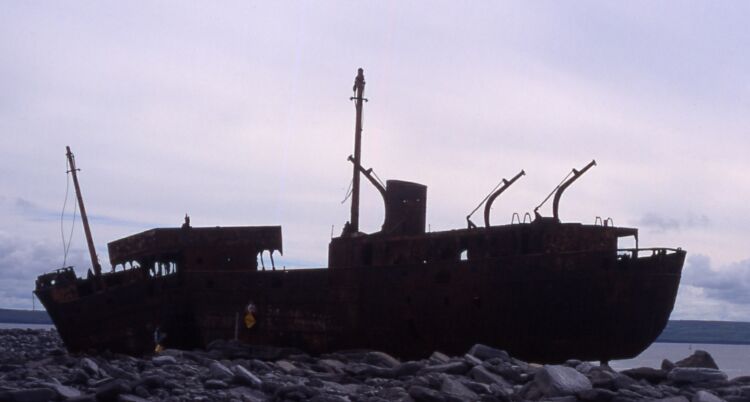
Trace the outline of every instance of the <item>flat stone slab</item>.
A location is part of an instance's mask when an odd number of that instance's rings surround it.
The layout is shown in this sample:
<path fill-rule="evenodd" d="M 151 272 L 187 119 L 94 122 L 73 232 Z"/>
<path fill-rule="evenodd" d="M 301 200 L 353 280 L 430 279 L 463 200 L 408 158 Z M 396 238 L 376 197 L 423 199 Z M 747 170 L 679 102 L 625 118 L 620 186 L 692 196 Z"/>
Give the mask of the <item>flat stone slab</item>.
<path fill-rule="evenodd" d="M 592 388 L 592 383 L 587 377 L 576 370 L 569 367 L 557 365 L 545 365 L 540 371 L 536 373 L 534 380 L 540 391 L 546 396 L 563 396 L 572 395 Z"/>
<path fill-rule="evenodd" d="M 669 380 L 678 383 L 696 383 L 712 381 L 720 381 L 727 380 L 727 375 L 723 372 L 717 369 L 685 367 L 676 367 L 668 373 L 667 378 Z"/>

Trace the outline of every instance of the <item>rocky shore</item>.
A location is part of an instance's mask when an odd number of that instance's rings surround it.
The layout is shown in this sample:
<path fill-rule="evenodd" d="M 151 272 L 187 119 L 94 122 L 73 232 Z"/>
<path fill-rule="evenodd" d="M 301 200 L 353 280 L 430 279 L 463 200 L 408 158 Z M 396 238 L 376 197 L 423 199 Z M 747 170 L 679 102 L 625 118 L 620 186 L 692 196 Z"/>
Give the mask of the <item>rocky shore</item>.
<path fill-rule="evenodd" d="M 0 401 L 186 401 L 316 401 L 321 402 L 366 401 L 420 401 L 439 402 L 462 401 L 600 401 L 605 402 L 652 401 L 679 402 L 750 401 L 750 377 L 728 378 L 717 366 L 708 353 L 699 351 L 683 360 L 673 363 L 665 360 L 660 368 L 637 368 L 618 372 L 607 366 L 571 360 L 562 365 L 534 365 L 512 358 L 506 352 L 482 345 L 475 345 L 463 356 L 447 356 L 437 351 L 424 360 L 402 361 L 378 351 L 345 351 L 314 357 L 293 350 L 260 348 L 222 341 L 215 342 L 205 351 L 166 350 L 158 355 L 139 358 L 109 353 L 93 356 L 67 354 L 55 330 L 0 329 Z"/>

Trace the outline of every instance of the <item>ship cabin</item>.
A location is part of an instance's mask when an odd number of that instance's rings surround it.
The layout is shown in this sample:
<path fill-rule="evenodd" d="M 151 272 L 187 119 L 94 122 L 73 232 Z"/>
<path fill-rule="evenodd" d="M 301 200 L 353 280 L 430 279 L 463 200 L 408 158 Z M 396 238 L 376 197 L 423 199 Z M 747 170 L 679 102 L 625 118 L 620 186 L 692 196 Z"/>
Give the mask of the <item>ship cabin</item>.
<path fill-rule="evenodd" d="M 329 269 L 358 267 L 425 264 L 430 263 L 490 260 L 498 258 L 536 254 L 601 252 L 614 258 L 618 256 L 618 244 L 634 244 L 637 251 L 638 233 L 636 228 L 615 227 L 610 220 L 600 221 L 593 225 L 586 225 L 579 223 L 561 223 L 558 218 L 536 216 L 536 219 L 510 224 L 426 233 L 426 186 L 417 183 L 389 180 L 381 192 L 385 205 L 385 220 L 381 230 L 372 234 L 343 232 L 341 236 L 333 239 L 329 246 Z"/>
<path fill-rule="evenodd" d="M 77 278 L 72 267 L 66 267 L 41 276 L 37 279 L 36 286 L 37 292 L 53 288 L 58 290 L 67 289 L 65 299 L 73 299 L 91 294 L 97 291 L 153 278 L 167 277 L 182 272 L 197 271 L 258 270 L 260 260 L 260 268 L 265 269 L 264 253 L 270 263 L 269 269 L 273 268 L 273 252 L 282 252 L 281 226 L 231 227 L 206 227 L 194 228 L 187 224 L 179 228 L 155 228 L 108 243 L 111 271 L 97 276 L 90 269 L 85 278 Z"/>
<path fill-rule="evenodd" d="M 273 252 L 282 253 L 281 226 L 206 227 L 192 227 L 187 224 L 179 228 L 156 228 L 108 243 L 110 261 L 114 272 L 121 266 L 125 272 L 130 268 L 139 268 L 149 276 L 154 277 L 168 275 L 180 272 L 195 271 L 258 270 L 260 261 L 261 268 L 265 269 L 264 254 L 267 254 L 273 268 Z"/>

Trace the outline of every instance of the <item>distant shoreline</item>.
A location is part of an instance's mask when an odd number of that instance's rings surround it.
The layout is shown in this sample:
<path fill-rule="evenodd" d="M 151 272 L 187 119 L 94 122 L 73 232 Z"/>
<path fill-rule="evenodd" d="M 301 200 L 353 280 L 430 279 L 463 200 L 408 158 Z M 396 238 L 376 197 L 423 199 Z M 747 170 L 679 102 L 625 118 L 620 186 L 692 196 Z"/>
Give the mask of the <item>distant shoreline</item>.
<path fill-rule="evenodd" d="M 49 316 L 46 311 L 42 310 L 33 311 L 27 310 L 0 309 L 0 323 L 19 324 L 44 324 L 49 325 L 53 324 Z"/>
<path fill-rule="evenodd" d="M 716 321 L 678 320 L 669 321 L 664 330 L 657 339 L 656 342 L 667 343 L 692 343 L 715 344 L 745 345 L 750 344 L 750 322 Z"/>

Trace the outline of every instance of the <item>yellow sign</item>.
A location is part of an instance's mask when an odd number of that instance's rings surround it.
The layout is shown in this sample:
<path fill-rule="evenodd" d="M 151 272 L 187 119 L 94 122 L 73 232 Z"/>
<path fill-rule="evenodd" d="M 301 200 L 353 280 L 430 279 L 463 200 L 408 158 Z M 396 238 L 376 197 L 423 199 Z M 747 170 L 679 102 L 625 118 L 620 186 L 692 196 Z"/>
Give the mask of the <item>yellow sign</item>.
<path fill-rule="evenodd" d="M 247 312 L 244 318 L 244 321 L 247 328 L 250 328 L 254 326 L 256 322 L 255 318 L 252 313 L 248 312 Z"/>

